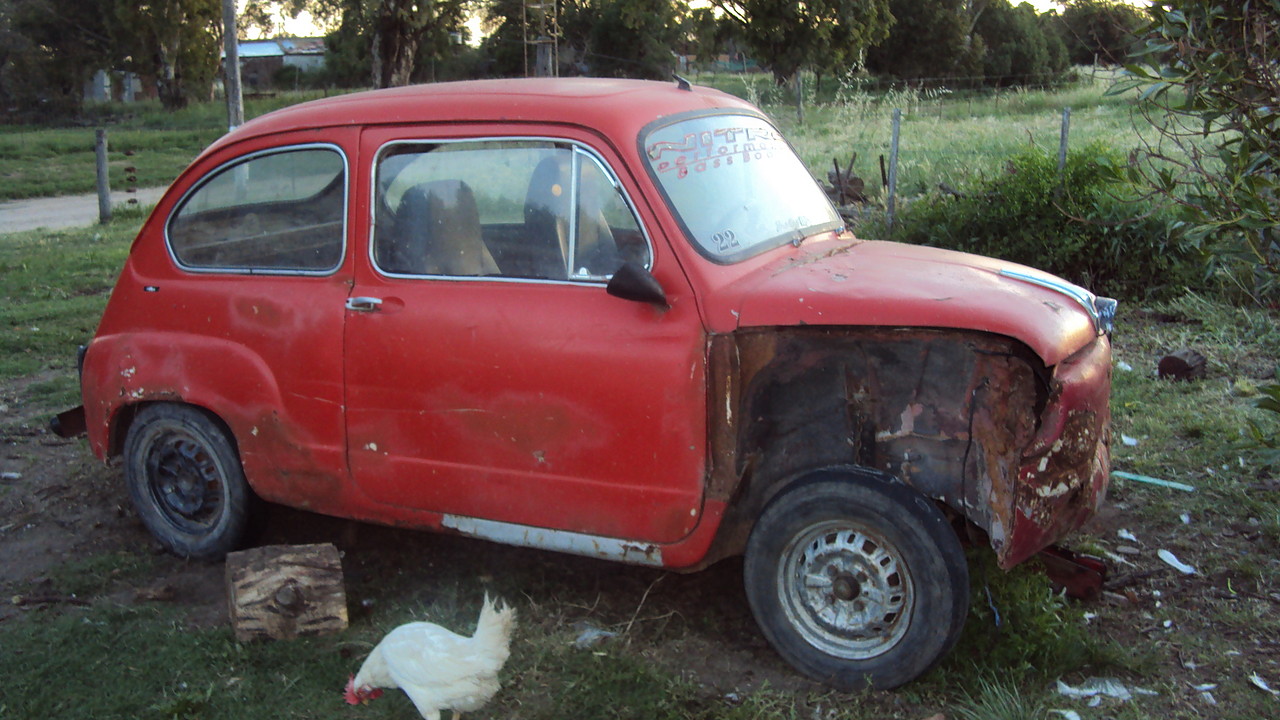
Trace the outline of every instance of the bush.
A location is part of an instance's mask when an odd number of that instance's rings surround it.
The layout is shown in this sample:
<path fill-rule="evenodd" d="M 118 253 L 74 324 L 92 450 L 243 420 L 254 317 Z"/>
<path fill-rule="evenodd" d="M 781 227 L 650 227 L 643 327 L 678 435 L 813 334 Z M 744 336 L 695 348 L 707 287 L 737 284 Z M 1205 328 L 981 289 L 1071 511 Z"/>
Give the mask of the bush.
<path fill-rule="evenodd" d="M 1133 187 L 1116 179 L 1115 167 L 1125 162 L 1119 154 L 1098 143 L 1071 154 L 1060 177 L 1056 157 L 1033 149 L 1014 156 L 996 178 L 976 180 L 960 194 L 930 195 L 907 204 L 899 216 L 894 239 L 998 257 L 1046 270 L 1107 296 L 1137 299 L 1165 296 L 1200 283 L 1200 254 L 1169 231 L 1173 218 L 1141 201 Z"/>

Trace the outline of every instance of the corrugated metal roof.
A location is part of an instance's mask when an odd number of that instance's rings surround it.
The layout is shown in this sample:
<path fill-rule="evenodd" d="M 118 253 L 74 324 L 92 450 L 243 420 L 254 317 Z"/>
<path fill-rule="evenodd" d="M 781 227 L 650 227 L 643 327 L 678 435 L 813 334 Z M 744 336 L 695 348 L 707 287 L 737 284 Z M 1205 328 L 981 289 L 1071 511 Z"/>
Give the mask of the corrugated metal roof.
<path fill-rule="evenodd" d="M 325 42 L 323 38 L 275 38 L 277 39 L 242 41 L 238 44 L 240 59 L 274 57 L 282 57 L 286 55 L 323 55 L 325 51 Z"/>

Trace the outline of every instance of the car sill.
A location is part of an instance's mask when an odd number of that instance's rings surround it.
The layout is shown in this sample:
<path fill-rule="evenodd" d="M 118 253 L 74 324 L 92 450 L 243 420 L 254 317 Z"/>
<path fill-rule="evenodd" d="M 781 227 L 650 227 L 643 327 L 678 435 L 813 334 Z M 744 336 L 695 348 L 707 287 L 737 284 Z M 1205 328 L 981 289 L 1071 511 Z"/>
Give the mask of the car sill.
<path fill-rule="evenodd" d="M 647 566 L 663 567 L 661 548 L 657 545 L 641 543 L 584 534 L 500 522 L 454 515 L 443 515 L 442 526 L 463 535 L 516 546 L 535 548 Z"/>

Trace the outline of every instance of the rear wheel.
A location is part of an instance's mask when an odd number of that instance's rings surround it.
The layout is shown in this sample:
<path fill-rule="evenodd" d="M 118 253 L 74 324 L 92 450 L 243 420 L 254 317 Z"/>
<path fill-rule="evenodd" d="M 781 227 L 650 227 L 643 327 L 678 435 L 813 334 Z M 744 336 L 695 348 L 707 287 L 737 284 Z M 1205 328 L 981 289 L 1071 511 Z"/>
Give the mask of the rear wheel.
<path fill-rule="evenodd" d="M 245 480 L 238 456 L 227 434 L 205 412 L 190 406 L 171 404 L 158 404 L 143 407 L 128 430 L 124 449 L 124 474 L 132 500 L 144 524 L 168 550 L 183 557 L 218 558 L 235 549 L 245 534 L 252 495 Z"/>
<path fill-rule="evenodd" d="M 804 674 L 843 690 L 896 687 L 923 674 L 954 644 L 964 624 L 968 601 L 968 570 L 957 536 L 935 504 L 912 489 L 870 472 L 833 471 L 818 473 L 778 496 L 765 508 L 749 539 L 744 568 L 746 592 L 758 625 L 779 654 Z"/>

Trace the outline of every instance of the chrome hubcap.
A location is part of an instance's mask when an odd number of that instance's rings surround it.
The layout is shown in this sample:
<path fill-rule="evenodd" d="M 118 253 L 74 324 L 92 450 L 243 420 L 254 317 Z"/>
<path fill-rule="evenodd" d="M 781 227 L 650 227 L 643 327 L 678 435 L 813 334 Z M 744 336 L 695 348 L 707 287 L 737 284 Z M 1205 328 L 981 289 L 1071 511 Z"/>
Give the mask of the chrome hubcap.
<path fill-rule="evenodd" d="M 899 551 L 878 535 L 845 522 L 833 521 L 815 526 L 797 536 L 784 550 L 778 578 L 780 595 L 789 621 L 811 645 L 831 655 L 846 659 L 866 659 L 886 652 L 898 643 L 907 630 L 914 601 L 912 581 Z"/>

